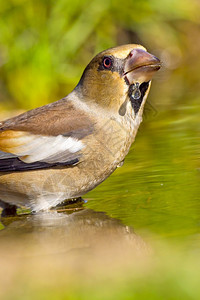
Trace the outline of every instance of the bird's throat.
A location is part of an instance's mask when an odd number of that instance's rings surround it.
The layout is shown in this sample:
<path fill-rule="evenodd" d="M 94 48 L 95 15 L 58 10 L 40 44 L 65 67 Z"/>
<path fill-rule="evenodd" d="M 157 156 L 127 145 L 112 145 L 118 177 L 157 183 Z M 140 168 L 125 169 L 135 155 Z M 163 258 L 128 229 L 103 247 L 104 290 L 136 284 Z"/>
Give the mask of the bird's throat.
<path fill-rule="evenodd" d="M 135 113 L 136 114 L 137 114 L 142 104 L 143 100 L 144 97 L 147 91 L 149 86 L 149 82 L 144 82 L 141 84 L 137 83 L 131 84 L 128 91 L 128 95 L 132 105 L 133 109 Z"/>

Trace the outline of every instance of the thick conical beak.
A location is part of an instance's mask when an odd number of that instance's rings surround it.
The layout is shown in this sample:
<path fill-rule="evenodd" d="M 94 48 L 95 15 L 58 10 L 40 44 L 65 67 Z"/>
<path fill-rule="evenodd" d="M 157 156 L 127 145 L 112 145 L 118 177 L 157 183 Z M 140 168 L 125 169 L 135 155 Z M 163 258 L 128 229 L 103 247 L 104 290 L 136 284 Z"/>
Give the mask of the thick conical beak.
<path fill-rule="evenodd" d="M 155 73 L 155 72 L 159 70 L 161 66 L 160 60 L 158 58 L 142 49 L 137 48 L 132 50 L 126 60 L 125 65 L 124 71 L 124 75 L 129 84 L 131 84 L 137 82 L 141 83 L 143 82 L 147 82 L 152 79 L 152 78 Z"/>

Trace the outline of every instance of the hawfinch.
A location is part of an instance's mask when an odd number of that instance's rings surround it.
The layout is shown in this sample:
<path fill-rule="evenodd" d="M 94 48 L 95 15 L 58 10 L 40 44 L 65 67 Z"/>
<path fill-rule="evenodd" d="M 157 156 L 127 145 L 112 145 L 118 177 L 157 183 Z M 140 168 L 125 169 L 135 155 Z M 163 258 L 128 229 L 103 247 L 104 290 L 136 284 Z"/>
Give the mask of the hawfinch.
<path fill-rule="evenodd" d="M 33 211 L 45 210 L 57 205 L 65 200 L 80 197 L 95 187 L 107 178 L 117 167 L 121 165 L 133 142 L 142 119 L 144 105 L 148 95 L 152 78 L 156 71 L 160 69 L 160 63 L 159 59 L 148 53 L 144 47 L 133 44 L 129 44 L 106 50 L 95 56 L 85 69 L 79 83 L 71 93 L 59 101 L 31 110 L 13 118 L 0 122 L 0 205 L 5 208 L 11 205 L 28 207 Z"/>

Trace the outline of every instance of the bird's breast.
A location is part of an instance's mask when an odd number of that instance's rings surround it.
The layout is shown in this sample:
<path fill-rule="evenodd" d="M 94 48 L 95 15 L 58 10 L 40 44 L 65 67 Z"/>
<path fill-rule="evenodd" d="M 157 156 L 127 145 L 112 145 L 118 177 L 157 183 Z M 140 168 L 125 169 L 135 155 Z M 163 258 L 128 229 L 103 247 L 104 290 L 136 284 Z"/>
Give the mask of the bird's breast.
<path fill-rule="evenodd" d="M 84 173 L 84 176 L 88 177 L 90 182 L 97 182 L 97 184 L 107 178 L 117 167 L 124 159 L 128 152 L 135 138 L 141 120 L 142 119 L 138 118 L 134 121 L 132 113 L 128 114 L 122 119 L 116 118 L 112 118 L 101 121 L 95 131 L 95 133 L 92 137 L 88 138 L 86 143 L 87 145 L 84 150 L 84 157 L 82 162 L 77 166 L 81 169 L 81 173 Z"/>

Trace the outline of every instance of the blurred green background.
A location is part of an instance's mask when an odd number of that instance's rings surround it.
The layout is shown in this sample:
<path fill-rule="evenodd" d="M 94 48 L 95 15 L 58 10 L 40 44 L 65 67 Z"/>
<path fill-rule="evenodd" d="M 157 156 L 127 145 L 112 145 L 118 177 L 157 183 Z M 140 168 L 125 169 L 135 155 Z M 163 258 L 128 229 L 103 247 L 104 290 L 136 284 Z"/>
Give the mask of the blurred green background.
<path fill-rule="evenodd" d="M 200 78 L 200 62 L 199 58 L 200 44 L 199 34 L 200 18 L 200 2 L 196 0 L 186 0 L 182 1 L 176 0 L 127 0 L 123 2 L 119 0 L 112 1 L 108 0 L 60 0 L 56 1 L 34 0 L 1 0 L 0 11 L 0 107 L 8 109 L 13 108 L 19 108 L 28 109 L 60 99 L 71 91 L 77 83 L 85 67 L 94 55 L 107 48 L 126 43 L 140 43 L 162 60 L 165 68 L 158 76 L 158 80 L 160 80 L 159 89 L 153 91 L 154 98 L 159 99 L 159 106 L 174 105 L 184 101 L 189 96 L 193 99 L 197 96 Z M 173 96 L 173 102 L 170 102 L 171 96 Z"/>
<path fill-rule="evenodd" d="M 153 251 L 148 257 L 141 255 L 140 260 L 127 244 L 128 255 L 124 248 L 119 254 L 120 242 L 118 224 L 115 231 L 117 240 L 110 245 L 113 235 L 112 230 L 106 241 L 102 241 L 107 223 L 101 236 L 95 236 L 105 219 L 93 220 L 91 216 L 85 218 L 85 222 L 76 224 L 73 218 L 70 224 L 63 223 L 65 233 L 55 226 L 40 229 L 39 224 L 27 228 L 22 226 L 19 217 L 13 226 L 6 228 L 5 223 L 0 224 L 1 233 L 0 264 L 2 271 L 0 275 L 0 298 L 5 299 L 141 299 L 200 299 L 199 277 L 200 273 L 200 147 L 200 98 L 199 94 L 200 78 L 200 0 L 128 0 L 124 1 L 70 0 L 47 1 L 43 0 L 1 0 L 0 7 L 0 116 L 4 117 L 19 110 L 28 109 L 58 100 L 68 94 L 78 82 L 85 67 L 94 55 L 107 48 L 126 43 L 139 43 L 161 59 L 163 66 L 154 78 L 144 115 L 144 121 L 141 126 L 135 142 L 126 159 L 123 168 L 120 168 L 102 184 L 85 196 L 89 202 L 84 206 L 94 210 L 93 214 L 98 211 L 105 211 L 110 223 L 116 218 L 122 221 L 122 236 L 126 239 L 129 226 L 135 230 L 137 236 L 149 244 Z M 60 253 L 59 242 L 55 253 L 51 254 L 38 253 L 39 249 L 52 250 L 54 245 L 48 236 L 57 229 L 56 236 L 66 243 L 63 248 L 72 247 L 71 252 Z M 70 231 L 70 225 L 81 231 L 75 235 L 76 244 L 70 240 L 75 231 Z M 92 230 L 94 235 L 86 245 L 81 235 L 90 236 Z M 98 245 L 101 251 L 87 252 L 92 250 L 90 242 Z M 11 231 L 12 246 L 8 243 L 7 234 Z M 31 221 L 34 216 L 28 215 L 27 220 Z M 136 250 L 142 252 L 144 244 Z M 25 238 L 32 240 L 29 245 Z M 83 227 L 91 225 L 90 229 Z"/>

